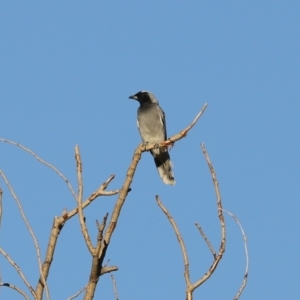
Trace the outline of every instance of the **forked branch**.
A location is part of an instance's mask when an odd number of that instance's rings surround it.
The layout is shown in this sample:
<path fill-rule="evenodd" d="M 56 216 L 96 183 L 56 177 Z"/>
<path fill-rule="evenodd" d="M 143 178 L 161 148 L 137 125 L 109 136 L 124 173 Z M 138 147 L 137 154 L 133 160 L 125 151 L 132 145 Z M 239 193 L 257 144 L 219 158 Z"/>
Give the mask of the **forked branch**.
<path fill-rule="evenodd" d="M 201 234 L 213 255 L 214 260 L 211 266 L 204 276 L 194 283 L 192 284 L 190 280 L 190 276 L 188 256 L 184 243 L 183 239 L 176 224 L 176 223 L 171 215 L 163 204 L 157 195 L 156 198 L 157 203 L 167 217 L 172 226 L 177 238 L 180 245 L 183 257 L 184 269 L 184 276 L 186 284 L 186 300 L 193 300 L 193 291 L 206 281 L 212 274 L 215 270 L 225 250 L 226 238 L 225 221 L 222 212 L 222 205 L 220 193 L 218 183 L 215 172 L 206 150 L 203 143 L 202 146 L 203 153 L 208 164 L 213 181 L 216 194 L 217 202 L 218 213 L 221 229 L 221 239 L 220 246 L 218 254 L 216 254 L 210 242 L 206 236 L 204 232 L 197 222 L 196 225 Z"/>
<path fill-rule="evenodd" d="M 130 165 L 126 175 L 125 181 L 119 195 L 119 197 L 114 208 L 105 236 L 105 240 L 108 245 L 112 235 L 116 227 L 120 212 L 124 203 L 134 176 L 135 171 L 138 163 L 141 157 L 141 154 L 146 151 L 149 151 L 157 147 L 157 144 L 140 144 L 135 151 L 131 165 Z M 165 141 L 159 144 L 159 146 L 166 146 L 170 145 L 186 136 L 189 131 L 196 123 L 204 112 L 208 104 L 204 104 L 203 108 L 200 111 L 190 125 L 180 132 L 171 137 Z"/>
<path fill-rule="evenodd" d="M 218 215 L 220 223 L 221 229 L 221 240 L 219 250 L 211 266 L 204 276 L 197 281 L 193 286 L 193 289 L 188 292 L 191 293 L 198 287 L 206 281 L 212 274 L 215 270 L 218 264 L 222 258 L 224 251 L 225 253 L 226 239 L 226 230 L 224 217 L 222 211 L 222 203 L 221 198 L 218 181 L 217 180 L 216 174 L 205 147 L 203 142 L 201 145 L 201 147 L 204 155 L 210 171 L 213 182 L 214 187 L 217 200 Z"/>
<path fill-rule="evenodd" d="M 119 193 L 119 196 L 115 205 L 108 224 L 99 253 L 98 261 L 95 260 L 92 267 L 89 281 L 87 285 L 86 292 L 84 299 L 88 300 L 93 298 L 94 294 L 101 272 L 98 271 L 102 269 L 102 264 L 113 233 L 116 228 L 119 217 L 129 191 L 139 161 L 143 152 L 151 150 L 157 147 L 157 144 L 140 144 L 136 149 L 134 153 L 132 161 L 127 171 L 124 183 Z M 205 110 L 208 104 L 205 104 L 196 117 L 188 127 L 181 131 L 177 134 L 171 137 L 167 140 L 159 144 L 158 147 L 163 147 L 171 145 L 175 142 L 181 139 L 186 136 L 189 131 L 196 123 Z M 99 263 L 97 267 L 95 267 L 95 263 Z"/>
<path fill-rule="evenodd" d="M 66 222 L 76 215 L 78 212 L 78 206 L 77 206 L 69 212 L 63 212 L 62 216 L 54 218 L 52 228 L 50 234 L 45 260 L 42 267 L 43 275 L 46 280 L 47 280 L 49 273 L 50 268 L 53 260 L 56 246 L 59 234 Z M 105 182 L 82 203 L 82 210 L 88 206 L 96 199 L 100 196 L 105 196 L 118 194 L 120 190 L 106 191 L 106 189 L 110 182 L 114 179 L 115 175 L 111 175 Z M 41 278 L 40 278 L 37 285 L 36 291 L 37 299 L 42 299 L 44 287 L 43 283 Z M 116 271 L 117 267 L 110 267 L 115 269 Z"/>
<path fill-rule="evenodd" d="M 105 191 L 107 187 L 114 177 L 114 175 L 110 176 L 89 198 L 83 201 L 82 165 L 78 146 L 75 148 L 77 169 L 78 189 L 78 195 L 75 194 L 74 190 L 69 181 L 57 168 L 43 160 L 32 151 L 18 143 L 1 138 L 0 141 L 5 142 L 18 147 L 34 156 L 38 161 L 54 170 L 67 184 L 72 194 L 77 202 L 77 207 L 68 212 L 66 209 L 60 217 L 55 217 L 53 222 L 46 254 L 43 264 L 41 264 L 40 251 L 37 241 L 23 211 L 21 204 L 4 175 L 0 169 L 0 174 L 9 188 L 19 207 L 19 209 L 29 231 L 33 238 L 37 252 L 40 272 L 40 277 L 35 291 L 31 288 L 34 298 L 38 300 L 42 300 L 44 289 L 46 290 L 46 298 L 50 299 L 48 288 L 46 283 L 54 256 L 55 249 L 59 234 L 66 222 L 75 215 L 78 214 L 83 235 L 89 250 L 92 255 L 92 267 L 89 281 L 85 289 L 85 294 L 84 299 L 92 299 L 94 295 L 95 289 L 100 276 L 118 269 L 116 266 L 103 266 L 103 261 L 113 233 L 116 227 L 120 213 L 129 191 L 136 168 L 143 152 L 156 148 L 156 144 L 139 145 L 134 153 L 133 159 L 128 169 L 124 183 L 120 190 Z M 83 209 L 93 202 L 97 197 L 114 195 L 119 194 L 106 230 L 107 214 L 104 218 L 102 224 L 99 224 L 98 231 L 97 246 L 93 246 L 86 227 Z M 207 107 L 206 103 L 191 124 L 186 128 L 177 134 L 165 141 L 159 144 L 159 147 L 165 147 L 170 145 L 186 136 L 189 131 L 196 123 Z M 1 222 L 2 205 L 1 207 L 2 194 L 0 189 L 0 220 Z"/>
<path fill-rule="evenodd" d="M 89 250 L 92 255 L 94 251 L 96 250 L 92 244 L 88 231 L 83 213 L 82 203 L 83 195 L 83 191 L 82 170 L 82 165 L 81 158 L 78 145 L 76 145 L 75 150 L 76 167 L 77 171 L 78 187 L 78 194 L 76 198 L 77 203 L 78 213 L 81 229 L 84 239 Z"/>
<path fill-rule="evenodd" d="M 202 229 L 198 223 L 195 224 L 206 243 L 212 254 L 214 258 L 212 265 L 202 278 L 193 284 L 190 281 L 189 265 L 187 252 L 184 243 L 183 239 L 176 224 L 176 223 L 171 215 L 163 204 L 158 196 L 156 196 L 156 200 L 159 206 L 165 214 L 170 222 L 176 235 L 181 248 L 182 256 L 183 254 L 184 270 L 184 276 L 186 283 L 186 300 L 193 300 L 193 291 L 197 288 L 202 284 L 212 275 L 221 259 L 225 251 L 226 239 L 226 230 L 224 218 L 223 211 L 227 213 L 236 221 L 240 228 L 244 240 L 244 244 L 246 260 L 246 268 L 242 284 L 234 298 L 234 300 L 238 300 L 242 293 L 247 283 L 249 262 L 248 252 L 247 245 L 247 239 L 245 233 L 241 224 L 235 215 L 228 211 L 222 208 L 222 204 L 220 192 L 218 183 L 214 169 L 204 145 L 205 144 L 201 144 L 202 150 L 208 165 L 211 175 L 213 182 L 217 200 L 218 215 L 220 223 L 221 229 L 221 240 L 219 249 L 218 254 L 214 250 L 212 245 Z"/>

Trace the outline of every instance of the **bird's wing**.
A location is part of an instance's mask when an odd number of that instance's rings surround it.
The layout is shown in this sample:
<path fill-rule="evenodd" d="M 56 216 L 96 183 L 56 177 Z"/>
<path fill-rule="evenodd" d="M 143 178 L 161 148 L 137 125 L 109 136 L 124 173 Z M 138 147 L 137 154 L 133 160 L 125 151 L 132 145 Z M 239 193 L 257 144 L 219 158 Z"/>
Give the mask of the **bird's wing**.
<path fill-rule="evenodd" d="M 167 140 L 167 135 L 166 124 L 166 120 L 164 111 L 159 107 L 160 109 L 160 120 L 163 126 L 164 132 L 164 139 Z"/>

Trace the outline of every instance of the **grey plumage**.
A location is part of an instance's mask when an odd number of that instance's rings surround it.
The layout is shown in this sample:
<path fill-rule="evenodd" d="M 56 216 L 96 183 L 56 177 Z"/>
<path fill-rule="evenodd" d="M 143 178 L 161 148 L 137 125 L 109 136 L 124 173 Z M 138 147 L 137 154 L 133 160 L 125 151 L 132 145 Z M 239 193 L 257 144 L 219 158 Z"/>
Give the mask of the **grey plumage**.
<path fill-rule="evenodd" d="M 165 115 L 158 102 L 154 95 L 151 92 L 141 91 L 133 95 L 128 98 L 136 100 L 140 103 L 137 113 L 137 123 L 139 130 L 143 143 L 159 143 L 165 141 L 167 137 Z M 175 181 L 174 176 L 172 170 L 172 165 L 168 151 L 167 147 L 162 147 L 155 149 L 151 150 L 151 153 L 154 158 L 155 163 L 160 176 L 165 184 L 170 184 L 174 185 Z"/>

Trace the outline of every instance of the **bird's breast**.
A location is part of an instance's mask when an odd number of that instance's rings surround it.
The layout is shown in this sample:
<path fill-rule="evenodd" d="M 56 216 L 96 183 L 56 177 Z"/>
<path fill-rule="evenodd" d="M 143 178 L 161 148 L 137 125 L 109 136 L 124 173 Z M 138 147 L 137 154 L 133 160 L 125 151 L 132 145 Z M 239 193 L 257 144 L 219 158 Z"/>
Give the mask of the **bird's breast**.
<path fill-rule="evenodd" d="M 143 141 L 143 142 L 154 143 L 164 141 L 164 133 L 165 131 L 164 126 L 161 121 L 161 117 L 156 109 L 146 109 L 148 110 L 139 109 L 138 114 L 138 124 L 141 137 Z"/>

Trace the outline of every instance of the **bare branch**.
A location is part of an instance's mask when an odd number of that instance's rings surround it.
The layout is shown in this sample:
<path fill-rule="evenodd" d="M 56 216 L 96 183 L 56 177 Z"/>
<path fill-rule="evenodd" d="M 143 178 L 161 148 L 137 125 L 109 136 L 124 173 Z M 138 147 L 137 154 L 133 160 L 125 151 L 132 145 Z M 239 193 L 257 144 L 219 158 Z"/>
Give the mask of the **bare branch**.
<path fill-rule="evenodd" d="M 101 273 L 99 274 L 103 275 L 107 273 L 113 272 L 118 270 L 118 267 L 116 266 L 105 266 L 107 267 L 103 267 L 101 270 Z"/>
<path fill-rule="evenodd" d="M 68 213 L 65 209 L 62 216 L 54 219 L 53 226 L 51 232 L 48 246 L 44 263 L 41 266 L 40 251 L 36 238 L 35 238 L 34 234 L 33 237 L 37 251 L 40 270 L 40 276 L 38 284 L 36 290 L 36 299 L 42 299 L 43 291 L 45 287 L 47 299 L 49 299 L 49 294 L 47 285 L 46 280 L 49 274 L 50 267 L 52 262 L 55 249 L 57 241 L 59 234 L 65 223 L 67 221 L 79 212 L 78 207 L 82 209 L 86 207 L 99 196 L 108 196 L 118 194 L 120 190 L 105 191 L 110 182 L 114 179 L 115 175 L 111 175 L 91 196 L 82 203 L 82 177 L 81 180 L 81 192 L 79 188 L 79 195 L 81 195 L 81 206 L 78 206 L 74 209 Z M 36 155 L 34 152 L 20 144 L 7 140 L 0 138 L 0 141 L 2 141 L 19 147 L 32 155 L 39 161 L 52 169 L 67 183 L 69 188 L 76 200 L 77 198 L 75 193 L 70 183 L 66 177 L 56 168 L 52 165 L 46 162 Z M 33 234 L 33 233 L 24 213 L 20 202 L 11 188 L 11 192 L 18 205 L 19 209 L 27 227 L 30 233 Z M 106 273 L 117 270 L 117 267 L 111 267 L 101 270 L 101 272 Z M 5 180 L 3 172 L 0 173 L 7 185 L 9 185 L 8 181 Z M 80 155 L 79 158 L 80 161 Z"/>
<path fill-rule="evenodd" d="M 246 260 L 246 265 L 245 272 L 242 284 L 235 297 L 234 296 L 234 300 L 238 300 L 242 293 L 247 283 L 248 277 L 249 259 L 247 244 L 247 238 L 244 231 L 242 226 L 238 219 L 235 215 L 228 211 L 224 209 L 221 209 L 228 214 L 233 218 L 240 228 L 243 237 L 244 243 L 245 254 Z"/>
<path fill-rule="evenodd" d="M 197 115 L 190 125 L 179 133 L 173 136 L 161 144 L 167 146 L 167 145 L 171 145 L 176 141 L 181 139 L 181 138 L 186 136 L 188 132 L 193 127 L 204 112 L 207 107 L 207 103 L 205 103 L 203 107 Z"/>
<path fill-rule="evenodd" d="M 102 245 L 103 238 L 103 234 L 106 224 L 108 216 L 108 214 L 107 212 L 103 219 L 102 223 L 100 224 L 98 220 L 96 220 L 96 224 L 98 229 L 97 243 L 96 252 L 96 256 L 99 257 L 100 250 Z"/>
<path fill-rule="evenodd" d="M 26 294 L 25 292 L 20 289 L 20 288 L 14 285 L 13 284 L 0 282 L 0 286 L 8 287 L 15 290 L 16 291 L 22 295 L 26 300 L 30 300 L 30 299 Z"/>
<path fill-rule="evenodd" d="M 34 298 L 36 295 L 34 290 L 30 284 L 27 280 L 25 276 L 18 265 L 14 262 L 12 258 L 1 248 L 0 247 L 0 252 L 14 268 L 18 273 L 21 278 L 33 296 Z"/>
<path fill-rule="evenodd" d="M 119 188 L 118 190 L 106 191 L 102 191 L 101 194 L 97 195 L 98 196 L 110 196 L 118 194 L 120 192 Z M 83 207 L 85 204 L 86 203 L 83 203 Z M 91 199 L 90 201 L 92 201 Z"/>
<path fill-rule="evenodd" d="M 56 244 L 61 230 L 66 222 L 78 213 L 78 206 L 68 213 L 64 211 L 61 217 L 55 217 L 53 223 L 50 235 L 48 246 L 47 248 L 45 260 L 43 264 L 43 272 L 44 278 L 48 278 L 50 268 L 53 260 Z M 115 177 L 112 174 L 89 198 L 82 203 L 82 207 L 83 209 L 89 205 L 98 197 L 104 195 L 104 190 L 112 180 Z M 43 283 L 41 278 L 40 278 L 36 289 L 37 299 L 42 299 L 43 289 Z M 114 191 L 114 195 L 115 194 L 119 193 L 119 190 Z"/>
<path fill-rule="evenodd" d="M 153 149 L 157 147 L 157 144 L 153 143 L 154 144 L 140 144 L 135 151 L 131 165 L 130 165 L 126 175 L 125 181 L 119 195 L 119 197 L 113 211 L 105 236 L 105 240 L 108 245 L 112 235 L 116 227 L 118 218 L 121 210 L 124 203 L 134 176 L 135 171 L 138 163 L 141 157 L 142 152 L 148 151 Z M 208 104 L 204 104 L 203 108 L 202 108 L 193 121 L 189 126 L 179 133 L 171 137 L 167 140 L 159 144 L 159 146 L 165 146 L 170 145 L 186 136 L 188 132 L 196 123 L 205 110 Z"/>
<path fill-rule="evenodd" d="M 82 207 L 83 209 L 90 205 L 97 197 L 102 196 L 109 196 L 114 195 L 119 193 L 120 191 L 119 189 L 117 190 L 107 192 L 101 187 L 104 185 L 101 185 L 98 189 L 98 190 L 91 194 L 91 196 L 82 203 Z M 66 214 L 64 214 L 65 218 L 65 220 L 68 220 L 74 216 L 78 213 L 78 207 L 75 208 Z"/>
<path fill-rule="evenodd" d="M 99 232 L 99 236 L 98 239 L 101 240 L 103 239 L 103 232 L 105 228 L 107 219 L 108 218 L 108 214 L 107 212 L 103 219 L 102 223 L 100 224 L 98 220 L 96 220 L 96 224 Z"/>
<path fill-rule="evenodd" d="M 85 291 L 86 287 L 87 286 L 84 287 L 80 290 L 74 295 L 68 298 L 67 300 L 71 300 L 76 298 L 77 297 L 84 291 Z"/>
<path fill-rule="evenodd" d="M 59 233 L 63 226 L 65 222 L 78 213 L 78 206 L 69 213 L 64 213 L 61 218 L 55 218 L 53 225 L 46 255 L 45 261 L 42 267 L 40 256 L 40 250 L 37 241 L 29 224 L 26 218 L 22 208 L 20 202 L 11 188 L 10 190 L 18 205 L 19 209 L 27 227 L 33 238 L 37 252 L 38 259 L 40 271 L 40 278 L 38 283 L 37 290 L 38 299 L 42 298 L 43 289 L 46 288 L 46 295 L 49 300 L 49 293 L 47 285 L 45 280 L 48 276 L 50 267 L 52 262 L 55 248 Z M 53 170 L 66 182 L 73 196 L 77 201 L 77 198 L 73 188 L 68 179 L 55 167 L 42 159 L 36 154 L 31 150 L 18 143 L 1 138 L 0 137 L 0 141 L 5 142 L 18 147 L 27 152 L 33 156 L 39 161 Z M 105 191 L 108 185 L 113 179 L 115 175 L 111 175 L 99 188 L 99 189 L 90 196 L 81 206 L 82 210 L 86 207 L 95 199 L 100 196 L 108 196 L 118 194 L 120 190 L 109 191 Z M 3 177 L 4 175 L 1 171 L 0 175 Z M 6 179 L 6 183 L 8 186 L 8 182 Z M 0 209 L 1 207 L 1 202 L 0 200 Z M 0 217 L 1 215 L 1 209 L 0 210 Z"/>
<path fill-rule="evenodd" d="M 113 275 L 111 275 L 112 283 L 113 283 L 113 287 L 115 298 L 115 300 L 116 300 L 120 299 L 118 297 L 117 287 L 115 279 Z"/>
<path fill-rule="evenodd" d="M 41 258 L 39 245 L 34 233 L 26 217 L 24 212 L 20 201 L 18 198 L 9 182 L 1 169 L 0 171 L 0 175 L 3 179 L 9 189 L 11 194 L 15 200 L 16 202 L 24 222 L 34 242 L 35 250 L 36 248 L 37 258 L 38 264 L 41 278 L 45 287 L 46 293 L 46 297 L 48 300 L 50 299 L 48 287 L 44 277 L 43 278 L 42 267 Z"/>
<path fill-rule="evenodd" d="M 106 191 L 107 187 L 114 177 L 114 175 L 110 176 L 107 181 L 102 184 L 99 189 L 90 196 L 86 201 L 82 201 L 83 197 L 82 166 L 78 145 L 75 149 L 77 168 L 78 190 L 78 195 L 77 197 L 71 185 L 65 176 L 52 165 L 46 162 L 39 157 L 31 150 L 17 143 L 0 138 L 1 141 L 17 146 L 34 156 L 37 160 L 54 170 L 67 184 L 77 202 L 77 207 L 68 213 L 65 209 L 62 216 L 54 219 L 45 260 L 41 267 L 39 246 L 37 244 L 38 257 L 40 269 L 40 277 L 37 288 L 37 299 L 41 299 L 45 287 L 48 300 L 49 296 L 46 281 L 53 258 L 55 248 L 59 234 L 66 221 L 78 213 L 83 234 L 89 249 L 93 257 L 93 266 L 89 283 L 93 282 L 95 288 L 99 276 L 119 269 L 115 266 L 107 267 L 101 267 L 108 246 L 112 235 L 116 227 L 119 215 L 127 195 L 130 190 L 130 186 L 138 163 L 143 152 L 148 151 L 156 147 L 155 144 L 145 146 L 141 144 L 138 146 L 134 154 L 133 160 L 127 172 L 124 184 L 120 190 Z M 115 206 L 106 232 L 103 234 L 105 227 L 107 215 L 99 228 L 98 238 L 100 247 L 96 257 L 94 253 L 96 249 L 93 246 L 87 230 L 83 213 L 83 209 L 99 196 L 120 194 Z M 188 132 L 195 124 L 206 108 L 207 104 L 205 104 L 192 123 L 185 129 L 178 134 L 159 144 L 161 147 L 169 145 L 186 136 Z M 93 295 L 95 290 L 90 293 L 89 284 L 86 289 L 86 294 Z M 32 231 L 25 217 L 25 223 L 30 232 Z M 20 213 L 24 216 L 22 208 L 19 204 Z"/>
<path fill-rule="evenodd" d="M 103 232 L 104 228 L 105 228 L 106 220 L 108 216 L 108 214 L 107 212 L 103 219 L 102 223 L 100 224 L 98 220 L 96 220 L 96 224 L 99 232 Z"/>
<path fill-rule="evenodd" d="M 103 267 L 106 267 L 110 261 L 110 259 L 108 259 L 106 263 Z"/>
<path fill-rule="evenodd" d="M 221 229 L 221 241 L 219 250 L 218 254 L 216 254 L 210 242 L 206 236 L 204 232 L 198 223 L 195 224 L 205 241 L 214 257 L 214 261 L 209 269 L 202 278 L 193 284 L 190 283 L 189 265 L 187 253 L 183 240 L 179 232 L 177 225 L 168 211 L 163 205 L 158 196 L 156 198 L 158 204 L 167 217 L 171 224 L 179 242 L 183 256 L 184 265 L 185 269 L 184 275 L 186 283 L 186 300 L 193 300 L 193 291 L 206 281 L 212 274 L 215 270 L 225 251 L 226 239 L 225 221 L 222 212 L 222 205 L 220 193 L 218 183 L 215 172 L 206 150 L 203 143 L 201 144 L 202 150 L 209 167 L 210 171 L 212 177 L 217 199 L 218 216 L 220 221 Z"/>
<path fill-rule="evenodd" d="M 76 145 L 75 148 L 76 170 L 77 169 L 78 189 L 78 195 L 76 199 L 77 200 L 78 214 L 82 232 L 87 246 L 92 256 L 95 250 L 95 249 L 92 244 L 88 231 L 83 213 L 82 203 L 83 193 L 82 171 L 82 166 L 80 154 L 78 145 Z"/>
<path fill-rule="evenodd" d="M 84 300 L 92 299 L 94 294 L 98 281 L 100 275 L 99 268 L 101 269 L 102 264 L 108 247 L 113 233 L 117 225 L 117 222 L 122 208 L 124 204 L 130 188 L 136 168 L 143 152 L 148 151 L 158 146 L 156 144 L 140 144 L 136 149 L 134 153 L 132 161 L 127 171 L 125 180 L 123 185 L 119 193 L 119 196 L 113 210 L 109 223 L 105 232 L 104 238 L 99 252 L 99 257 L 93 257 L 93 261 L 91 270 L 90 274 L 90 278 L 87 286 L 85 295 Z M 191 129 L 200 117 L 206 108 L 207 104 L 206 103 L 202 109 L 191 124 L 185 130 L 163 142 L 159 146 L 164 147 L 170 145 L 186 136 L 187 132 Z"/>
<path fill-rule="evenodd" d="M 106 244 L 109 244 L 110 242 L 111 237 L 116 227 L 120 212 L 125 201 L 127 195 L 129 191 L 130 186 L 132 182 L 135 171 L 138 163 L 141 157 L 141 156 L 143 149 L 142 145 L 139 145 L 135 151 L 134 154 L 132 162 L 127 172 L 126 178 L 124 183 L 120 191 L 118 199 L 113 210 L 109 224 L 105 234 L 105 240 Z"/>
<path fill-rule="evenodd" d="M 63 227 L 65 221 L 63 217 L 59 218 L 55 217 L 53 223 L 51 231 L 47 249 L 45 259 L 42 266 L 42 273 L 40 276 L 36 289 L 36 298 L 37 300 L 41 300 L 43 295 L 43 291 L 45 286 L 44 283 L 47 278 L 49 274 L 50 267 L 53 260 L 54 254 L 55 249 L 58 238 L 60 232 Z"/>
<path fill-rule="evenodd" d="M 104 191 L 110 183 L 115 177 L 115 175 L 113 174 L 111 175 L 110 176 L 104 183 L 103 182 L 99 189 Z"/>
<path fill-rule="evenodd" d="M 91 199 L 88 201 L 92 201 L 97 197 L 101 195 L 106 196 L 114 195 L 119 193 L 120 192 L 119 188 L 118 190 L 108 191 L 106 191 L 106 189 L 109 184 L 115 177 L 115 176 L 113 173 L 105 182 L 101 184 L 97 191 L 92 194 L 89 199 Z M 84 206 L 84 203 L 83 204 Z"/>
<path fill-rule="evenodd" d="M 158 195 L 156 198 L 157 203 L 167 217 L 172 226 L 175 233 L 177 237 L 177 239 L 180 245 L 182 254 L 183 255 L 184 269 L 184 275 L 187 289 L 190 288 L 191 288 L 190 276 L 189 269 L 189 264 L 188 257 L 184 242 L 182 238 L 176 223 L 166 208 L 162 203 Z"/>
<path fill-rule="evenodd" d="M 56 167 L 40 158 L 40 157 L 31 150 L 20 144 L 3 138 L 0 138 L 0 141 L 16 146 L 27 152 L 37 159 L 40 162 L 50 168 L 62 178 L 66 183 L 68 187 L 75 199 L 76 199 L 76 195 L 72 186 L 70 182 Z"/>
<path fill-rule="evenodd" d="M 195 224 L 198 229 L 200 233 L 204 239 L 211 252 L 215 259 L 216 255 L 216 254 L 214 250 L 212 245 L 206 236 L 203 230 L 200 225 L 196 222 Z"/>
<path fill-rule="evenodd" d="M 201 145 L 203 153 L 207 162 L 212 178 L 217 199 L 218 215 L 220 221 L 221 231 L 221 241 L 218 254 L 216 256 L 211 266 L 204 276 L 195 283 L 193 284 L 192 289 L 187 292 L 191 293 L 198 287 L 206 281 L 212 274 L 215 270 L 222 257 L 224 252 L 225 252 L 226 240 L 226 233 L 225 222 L 224 217 L 222 211 L 222 205 L 220 193 L 219 188 L 219 186 L 214 169 L 207 152 L 205 148 L 204 143 L 201 144 Z"/>

